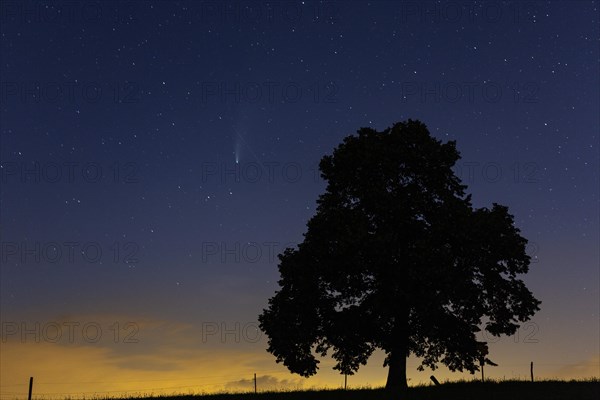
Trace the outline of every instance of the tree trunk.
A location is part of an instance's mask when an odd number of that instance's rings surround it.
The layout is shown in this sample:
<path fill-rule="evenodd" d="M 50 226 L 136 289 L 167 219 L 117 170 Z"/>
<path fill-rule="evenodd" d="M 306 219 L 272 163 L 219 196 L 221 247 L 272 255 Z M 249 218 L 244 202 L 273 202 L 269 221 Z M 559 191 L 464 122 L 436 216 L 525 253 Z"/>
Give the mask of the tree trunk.
<path fill-rule="evenodd" d="M 406 374 L 406 365 L 408 354 L 408 312 L 404 310 L 398 314 L 392 336 L 394 344 L 389 355 L 389 367 L 386 388 L 389 394 L 388 398 L 401 399 L 405 399 L 408 393 L 408 388 Z"/>
<path fill-rule="evenodd" d="M 397 351 L 390 354 L 388 375 L 385 389 L 395 395 L 398 395 L 404 397 L 406 394 L 408 389 L 406 375 L 406 350 L 402 351 Z"/>

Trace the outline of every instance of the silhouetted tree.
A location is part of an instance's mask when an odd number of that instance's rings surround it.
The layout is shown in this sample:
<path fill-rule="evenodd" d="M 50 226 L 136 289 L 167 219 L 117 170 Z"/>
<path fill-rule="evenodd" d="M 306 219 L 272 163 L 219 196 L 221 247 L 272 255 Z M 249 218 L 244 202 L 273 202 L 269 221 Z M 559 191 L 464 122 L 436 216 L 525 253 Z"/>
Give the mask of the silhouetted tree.
<path fill-rule="evenodd" d="M 317 354 L 324 356 L 331 350 L 340 374 L 351 374 L 366 362 L 377 347 L 386 353 L 384 366 L 389 366 L 386 388 L 402 393 L 406 388 L 406 359 L 412 353 L 422 360 L 419 370 L 442 363 L 452 370 L 476 372 L 482 356 L 475 336 L 481 326 L 492 335 L 512 334 L 539 309 L 540 304 L 517 276 L 528 271 L 530 259 L 525 250 L 527 240 L 521 236 L 506 207 L 494 203 L 492 208 L 473 209 L 470 198 L 452 168 L 460 157 L 453 141 L 444 144 L 431 136 L 425 125 L 418 121 L 407 120 L 381 132 L 368 128 L 359 129 L 357 136 L 347 136 L 331 155 L 323 157 L 320 163 L 321 176 L 327 181 L 326 192 L 319 197 L 316 215 L 308 222 L 303 242 L 295 249 L 289 248 L 279 255 L 280 288 L 259 317 L 261 329 L 268 335 L 268 350 L 291 371 L 306 377 L 315 374 L 318 368 Z"/>

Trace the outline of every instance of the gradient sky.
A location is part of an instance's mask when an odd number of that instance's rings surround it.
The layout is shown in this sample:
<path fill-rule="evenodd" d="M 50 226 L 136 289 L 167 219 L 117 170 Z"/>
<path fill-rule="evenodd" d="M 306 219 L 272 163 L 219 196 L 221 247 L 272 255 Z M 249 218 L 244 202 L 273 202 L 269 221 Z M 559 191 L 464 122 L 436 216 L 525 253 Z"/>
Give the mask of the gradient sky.
<path fill-rule="evenodd" d="M 407 118 L 421 119 L 441 141 L 455 140 L 463 158 L 456 167 L 477 207 L 506 204 L 529 243 L 533 262 L 525 281 L 542 304 L 540 312 L 513 337 L 479 338 L 490 342 L 490 358 L 500 365 L 485 369 L 491 378 L 528 378 L 531 360 L 538 378 L 600 377 L 599 338 L 599 2 L 590 1 L 508 2 L 299 2 L 141 1 L 137 2 L 1 1 L 1 159 L 0 399 L 26 397 L 28 377 L 34 376 L 34 394 L 55 397 L 101 394 L 189 392 L 250 389 L 256 372 L 260 389 L 342 385 L 344 377 L 331 370 L 332 361 L 324 358 L 319 374 L 307 380 L 290 374 L 266 350 L 266 336 L 257 330 L 257 316 L 278 287 L 276 253 L 299 242 L 325 183 L 316 174 L 317 162 L 346 136 L 367 125 L 381 130 Z M 381 352 L 348 381 L 350 386 L 383 385 L 387 374 Z M 428 381 L 431 371 L 417 372 L 418 359 L 409 359 L 409 385 Z M 441 380 L 471 377 L 441 369 L 433 373 Z"/>

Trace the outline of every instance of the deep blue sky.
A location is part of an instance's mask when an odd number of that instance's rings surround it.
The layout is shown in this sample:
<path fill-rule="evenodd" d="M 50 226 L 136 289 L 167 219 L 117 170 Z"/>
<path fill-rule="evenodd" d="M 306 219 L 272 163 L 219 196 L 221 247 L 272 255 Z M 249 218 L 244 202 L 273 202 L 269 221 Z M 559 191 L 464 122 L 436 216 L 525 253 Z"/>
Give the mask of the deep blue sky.
<path fill-rule="evenodd" d="M 1 233 L 2 237 L 1 306 L 2 321 L 50 321 L 119 314 L 121 320 L 155 319 L 188 324 L 198 331 L 204 321 L 253 321 L 277 288 L 276 252 L 300 240 L 324 184 L 315 172 L 319 159 L 360 127 L 385 128 L 402 119 L 421 119 L 440 140 L 455 140 L 463 157 L 457 169 L 478 207 L 497 202 L 508 205 L 530 246 L 534 261 L 526 281 L 543 304 L 537 317 L 543 352 L 558 349 L 549 363 L 590 362 L 598 373 L 599 251 L 599 60 L 598 1 L 507 2 L 105 2 L 4 2 L 1 9 Z M 254 346 L 266 362 L 274 362 L 262 343 Z M 54 242 L 62 253 L 51 263 Z M 103 251 L 99 262 L 91 262 L 97 248 Z M 79 251 L 88 242 L 85 258 Z"/>

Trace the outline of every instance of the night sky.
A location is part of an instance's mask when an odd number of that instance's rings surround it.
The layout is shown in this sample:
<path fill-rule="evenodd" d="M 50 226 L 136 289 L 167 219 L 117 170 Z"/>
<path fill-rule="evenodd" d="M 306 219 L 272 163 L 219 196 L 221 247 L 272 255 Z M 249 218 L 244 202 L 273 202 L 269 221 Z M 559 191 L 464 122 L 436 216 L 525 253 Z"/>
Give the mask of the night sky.
<path fill-rule="evenodd" d="M 318 375 L 307 380 L 290 374 L 266 350 L 266 336 L 257 330 L 257 317 L 278 288 L 277 253 L 300 242 L 325 185 L 317 171 L 319 159 L 362 126 L 380 130 L 409 118 L 422 120 L 438 140 L 455 140 L 462 157 L 456 168 L 478 208 L 497 202 L 508 206 L 529 245 L 532 266 L 524 281 L 542 303 L 540 311 L 512 337 L 480 337 L 490 343 L 490 358 L 500 366 L 485 368 L 490 378 L 529 378 L 529 362 L 534 361 L 537 378 L 600 377 L 599 330 L 599 2 L 589 1 L 509 2 L 297 2 L 143 1 L 133 2 L 1 1 L 1 216 L 1 307 L 0 396 L 2 400 L 26 397 L 29 376 L 34 376 L 34 394 L 50 396 L 231 390 L 249 390 L 256 372 L 259 388 L 338 387 L 344 382 L 326 357 Z M 349 386 L 383 385 L 387 373 L 377 352 L 366 366 L 348 380 Z M 408 359 L 410 385 L 428 381 L 432 371 L 417 372 L 418 359 Z M 472 377 L 442 369 L 433 372 L 440 380 Z"/>

